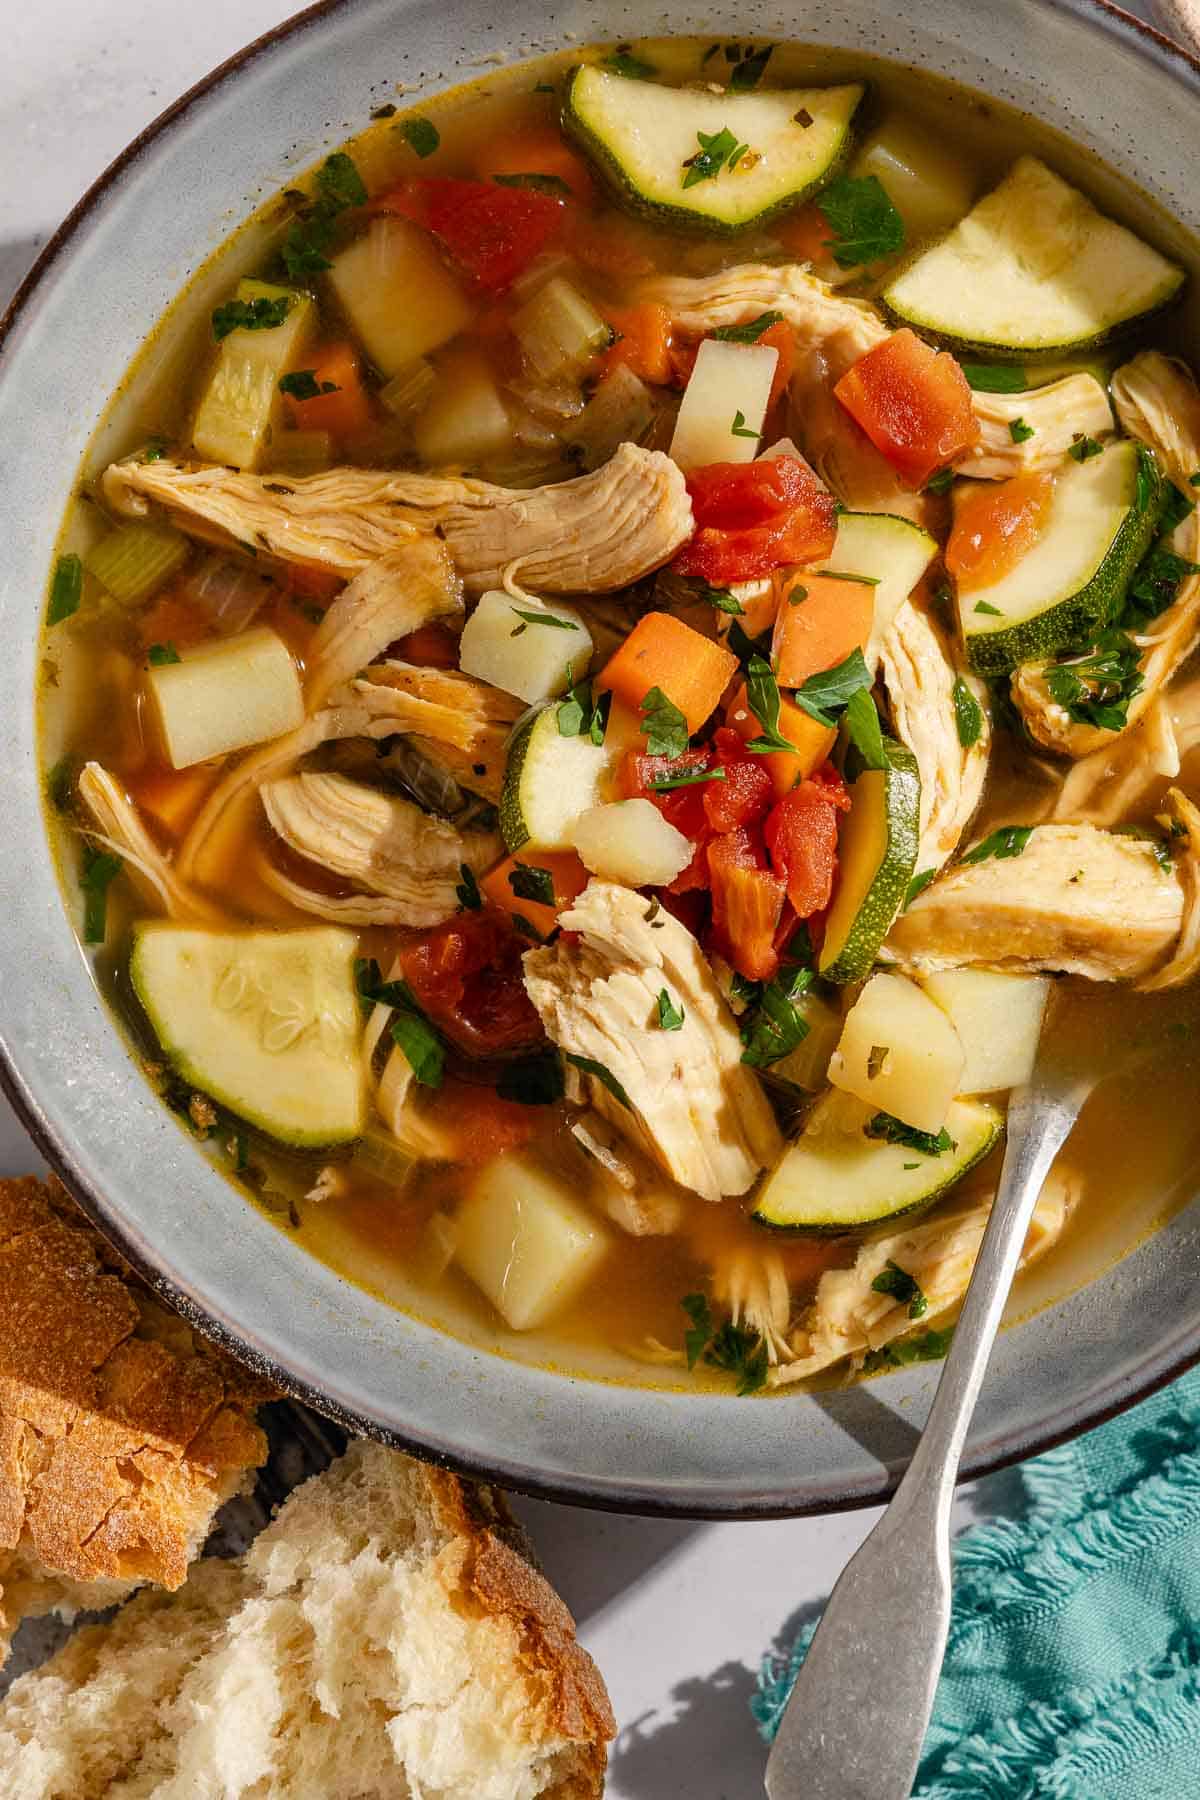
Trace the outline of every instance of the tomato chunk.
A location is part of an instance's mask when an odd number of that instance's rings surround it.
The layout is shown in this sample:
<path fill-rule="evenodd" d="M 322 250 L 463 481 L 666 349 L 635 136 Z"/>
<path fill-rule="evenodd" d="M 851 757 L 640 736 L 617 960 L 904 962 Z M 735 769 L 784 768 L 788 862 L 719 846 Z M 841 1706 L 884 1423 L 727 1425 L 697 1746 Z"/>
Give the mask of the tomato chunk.
<path fill-rule="evenodd" d="M 724 779 L 703 784 L 699 789 L 707 822 L 714 832 L 721 833 L 760 821 L 770 808 L 773 796 L 773 782 L 760 757 L 747 753 L 741 735 L 727 727 L 721 727 L 715 734 L 716 765 L 724 770 Z"/>
<path fill-rule="evenodd" d="M 807 463 L 798 457 L 786 456 L 747 464 L 716 464 L 690 472 L 687 483 L 697 527 L 695 535 L 679 554 L 673 567 L 681 574 L 698 577 L 719 586 L 760 578 L 784 564 L 811 561 L 830 552 L 836 532 L 836 503 Z"/>
<path fill-rule="evenodd" d="M 921 489 L 936 470 L 954 462 L 978 441 L 980 430 L 968 383 L 958 363 L 949 353 L 936 351 L 905 327 L 859 358 L 834 386 L 834 394 L 910 488 Z"/>
<path fill-rule="evenodd" d="M 561 197 L 531 189 L 452 177 L 415 177 L 373 199 L 372 210 L 401 214 L 428 229 L 462 270 L 489 292 L 502 292 L 562 230 L 567 206 Z"/>
<path fill-rule="evenodd" d="M 765 823 L 764 836 L 773 869 L 785 880 L 788 899 L 798 919 L 806 919 L 828 907 L 832 895 L 837 865 L 838 812 L 849 808 L 849 798 L 839 777 L 831 770 L 821 772 L 820 779 L 804 780 L 775 805 Z"/>
<path fill-rule="evenodd" d="M 945 551 L 946 568 L 962 592 L 991 586 L 1019 562 L 1039 536 L 1052 502 L 1056 478 L 1053 471 L 1027 472 L 1001 483 L 982 483 L 956 506 L 954 523 Z"/>
<path fill-rule="evenodd" d="M 779 965 L 775 936 L 785 900 L 785 883 L 767 868 L 761 832 L 753 827 L 742 827 L 714 838 L 707 850 L 713 909 L 713 945 L 740 974 L 751 980 L 771 979 Z"/>
<path fill-rule="evenodd" d="M 417 1003 L 455 1045 L 471 1056 L 501 1055 L 541 1040 L 541 1022 L 525 991 L 521 959 L 526 943 L 500 912 L 487 909 L 451 921 L 398 948 L 397 961 Z"/>
<path fill-rule="evenodd" d="M 460 1160 L 471 1165 L 486 1162 L 503 1153 L 521 1148 L 537 1133 L 541 1123 L 540 1108 L 505 1099 L 492 1088 L 448 1079 L 439 1090 L 423 1097 L 423 1111 L 435 1127 L 449 1137 Z"/>

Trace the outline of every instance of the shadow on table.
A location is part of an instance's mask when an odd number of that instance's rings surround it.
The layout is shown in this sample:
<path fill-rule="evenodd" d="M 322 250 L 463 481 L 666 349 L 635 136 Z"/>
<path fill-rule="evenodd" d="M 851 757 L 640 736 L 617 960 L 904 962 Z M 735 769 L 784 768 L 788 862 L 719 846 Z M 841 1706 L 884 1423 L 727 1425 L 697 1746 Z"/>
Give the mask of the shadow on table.
<path fill-rule="evenodd" d="M 579 1625 L 593 1618 L 624 1591 L 636 1585 L 653 1568 L 677 1555 L 704 1526 L 704 1522 L 669 1520 L 605 1513 L 510 1495 L 514 1509 L 528 1529 L 548 1578 L 562 1595 Z"/>

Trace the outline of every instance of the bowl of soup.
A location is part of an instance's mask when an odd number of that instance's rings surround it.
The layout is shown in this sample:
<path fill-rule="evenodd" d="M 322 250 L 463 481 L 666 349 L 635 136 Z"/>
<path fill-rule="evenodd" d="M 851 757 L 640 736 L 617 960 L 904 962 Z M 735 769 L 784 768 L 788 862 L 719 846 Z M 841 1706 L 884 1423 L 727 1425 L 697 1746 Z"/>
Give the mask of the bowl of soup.
<path fill-rule="evenodd" d="M 1196 971 L 1200 963 L 1200 392 L 1195 383 L 1197 219 L 1176 125 L 1197 91 L 1186 57 L 1100 7 L 1005 5 L 987 23 L 950 4 L 903 24 L 865 2 L 790 23 L 760 7 L 720 11 L 698 36 L 617 9 L 541 20 L 364 0 L 314 9 L 202 84 L 119 161 L 58 235 L 6 320 L 0 399 L 6 429 L 4 643 L 8 957 L 0 1020 L 8 1091 L 76 1195 L 137 1269 L 201 1327 L 351 1426 L 518 1486 L 606 1505 L 739 1517 L 862 1502 L 888 1492 L 934 1385 L 995 1193 L 1008 1095 L 1028 1079 L 1044 1022 L 1091 1043 L 1108 1071 L 1042 1194 L 966 1458 L 977 1471 L 1083 1427 L 1196 1358 Z"/>

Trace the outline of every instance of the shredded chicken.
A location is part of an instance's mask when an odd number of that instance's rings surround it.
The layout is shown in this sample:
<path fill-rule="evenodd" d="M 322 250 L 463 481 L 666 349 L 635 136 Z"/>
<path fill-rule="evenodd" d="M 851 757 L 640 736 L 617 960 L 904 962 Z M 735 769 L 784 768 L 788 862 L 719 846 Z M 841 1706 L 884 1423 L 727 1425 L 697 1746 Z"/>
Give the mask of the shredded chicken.
<path fill-rule="evenodd" d="M 1161 693 L 1144 713 L 1136 726 L 1069 767 L 1064 779 L 1058 767 L 1051 771 L 1056 788 L 1048 818 L 1110 828 L 1138 809 L 1155 785 L 1179 775 L 1180 753 L 1170 703 Z"/>
<path fill-rule="evenodd" d="M 586 1114 L 572 1125 L 571 1132 L 580 1149 L 590 1160 L 590 1197 L 621 1230 L 632 1237 L 671 1235 L 679 1229 L 683 1215 L 683 1195 L 664 1181 L 659 1170 L 627 1144 L 622 1143 L 610 1123 L 595 1112 Z"/>
<path fill-rule="evenodd" d="M 739 1033 L 696 941 L 680 922 L 648 902 L 634 891 L 594 879 L 560 920 L 564 934 L 553 945 L 528 952 L 524 959 L 526 987 L 550 1038 L 569 1055 L 600 1064 L 628 1098 L 626 1106 L 597 1076 L 571 1068 L 574 1097 L 585 1091 L 592 1107 L 651 1157 L 673 1180 L 712 1201 L 747 1190 L 761 1169 L 778 1156 L 783 1145 L 770 1108 L 754 1072 L 742 1063 Z M 664 987 L 684 1015 L 681 1030 L 668 1032 L 658 1027 L 657 998 Z"/>
<path fill-rule="evenodd" d="M 1183 924 L 1173 953 L 1167 964 L 1139 984 L 1145 992 L 1179 986 L 1192 979 L 1200 969 L 1200 811 L 1187 795 L 1176 787 L 1168 791 L 1166 812 L 1161 817 L 1168 831 L 1184 896 Z"/>
<path fill-rule="evenodd" d="M 1183 493 L 1190 496 L 1189 478 L 1200 466 L 1200 390 L 1186 366 L 1155 351 L 1143 351 L 1115 372 L 1111 385 L 1118 416 L 1125 431 L 1155 451 L 1165 473 Z M 1200 575 L 1185 575 L 1170 606 L 1132 637 L 1142 651 L 1143 688 L 1128 702 L 1126 730 L 1135 725 L 1200 640 Z M 1033 737 L 1050 749 L 1077 760 L 1111 744 L 1116 734 L 1103 728 L 1073 721 L 1065 708 L 1053 699 L 1047 682 L 1045 662 L 1033 662 L 1018 669 L 1012 680 L 1012 697 Z M 1170 540 L 1170 548 L 1190 562 L 1200 562 L 1200 513 L 1197 509 L 1178 525 Z"/>
<path fill-rule="evenodd" d="M 759 1335 L 765 1345 L 769 1366 L 794 1361 L 794 1354 L 787 1336 L 791 1315 L 791 1290 L 784 1262 L 777 1249 L 740 1248 L 716 1260 L 713 1271 L 713 1294 L 716 1302 L 729 1306 L 732 1324 Z"/>
<path fill-rule="evenodd" d="M 392 643 L 432 620 L 463 612 L 461 586 L 443 544 L 431 536 L 415 537 L 362 569 L 330 606 L 309 647 L 307 659 L 306 700 L 309 710 L 321 705 L 335 687 L 374 661 Z"/>
<path fill-rule="evenodd" d="M 994 1195 L 964 1201 L 905 1228 L 887 1227 L 865 1239 L 852 1267 L 823 1273 L 812 1306 L 789 1339 L 786 1360 L 769 1372 L 768 1381 L 776 1386 L 806 1379 L 846 1358 L 856 1359 L 914 1331 L 907 1302 L 875 1291 L 873 1283 L 890 1261 L 912 1276 L 927 1300 L 927 1310 L 919 1329 L 924 1332 L 958 1305 L 965 1293 L 981 1243 Z M 1020 1266 L 1024 1269 L 1058 1241 L 1083 1185 L 1078 1177 L 1057 1167 L 1044 1184 L 1027 1235 Z"/>
<path fill-rule="evenodd" d="M 1090 825 L 1052 823 L 1035 827 L 1019 855 L 959 864 L 920 894 L 894 924 L 884 947 L 891 960 L 922 973 L 963 966 L 1068 972 L 1103 981 L 1138 978 L 1155 970 L 1176 950 L 1184 914 L 1184 891 L 1175 869 L 1160 867 L 1156 845 L 1141 838 L 1102 831 Z"/>
<path fill-rule="evenodd" d="M 78 781 L 78 794 L 97 826 L 96 840 L 121 856 L 125 873 L 130 877 L 143 901 L 175 918 L 215 923 L 224 915 L 186 882 L 150 835 L 137 810 L 113 775 L 95 761 L 85 764 Z"/>
<path fill-rule="evenodd" d="M 1193 679 L 1183 686 L 1174 689 L 1166 696 L 1181 764 L 1200 744 L 1200 679 Z"/>
<path fill-rule="evenodd" d="M 841 503 L 855 510 L 888 512 L 923 523 L 929 509 L 926 497 L 903 486 L 894 469 L 833 394 L 833 383 L 847 364 L 843 336 L 836 336 L 828 344 L 818 344 L 798 354 L 789 389 L 789 425 L 804 456 Z"/>
<path fill-rule="evenodd" d="M 339 922 L 422 928 L 439 924 L 457 912 L 463 865 L 483 869 L 502 854 L 502 843 L 493 833 L 459 832 L 453 825 L 425 813 L 412 802 L 333 773 L 303 773 L 265 782 L 259 790 L 272 829 L 297 854 L 366 891 L 366 895 L 332 896 L 303 886 L 265 862 L 261 872 L 269 885 L 304 911 Z"/>
<path fill-rule="evenodd" d="M 911 599 L 903 602 L 882 642 L 882 670 L 897 733 L 916 758 L 920 776 L 920 836 L 917 870 L 940 869 L 957 846 L 980 801 L 988 769 L 991 729 L 987 690 L 981 681 L 956 667 L 948 641 L 928 613 Z M 979 708 L 981 723 L 976 741 L 966 746 L 961 742 L 955 696 L 960 683 Z"/>
<path fill-rule="evenodd" d="M 801 265 L 742 264 L 712 275 L 697 277 L 651 277 L 639 284 L 638 298 L 665 306 L 677 331 L 702 336 L 723 327 L 746 322 L 769 310 L 780 312 L 795 334 L 798 351 L 824 347 L 834 381 L 859 357 L 891 335 L 889 328 L 869 303 L 840 296 Z"/>
<path fill-rule="evenodd" d="M 1003 481 L 1022 472 L 1044 469 L 1060 462 L 1080 434 L 1102 440 L 1116 429 L 1106 390 L 1093 375 L 1081 371 L 1032 390 L 1008 394 L 974 392 L 972 403 L 981 428 L 980 440 L 956 464 L 959 475 Z M 1031 434 L 1014 443 L 1011 427 L 1019 421 L 1029 428 Z"/>
<path fill-rule="evenodd" d="M 524 707 L 518 699 L 460 672 L 425 668 L 389 659 L 375 664 L 352 684 L 353 696 L 379 725 L 390 723 L 390 731 L 412 736 L 418 748 L 449 771 L 461 785 L 497 804 L 500 800 L 509 736 Z"/>

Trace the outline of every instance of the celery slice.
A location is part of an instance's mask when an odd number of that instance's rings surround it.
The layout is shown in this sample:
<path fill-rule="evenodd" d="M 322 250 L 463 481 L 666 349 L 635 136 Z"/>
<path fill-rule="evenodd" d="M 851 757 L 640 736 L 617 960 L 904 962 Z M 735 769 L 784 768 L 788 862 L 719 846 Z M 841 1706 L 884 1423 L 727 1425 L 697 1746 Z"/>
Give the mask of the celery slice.
<path fill-rule="evenodd" d="M 145 602 L 177 571 L 187 557 L 189 547 L 188 540 L 178 532 L 155 525 L 138 522 L 118 527 L 86 554 L 84 559 L 87 569 L 120 604 L 133 607 Z"/>
<path fill-rule="evenodd" d="M 389 413 L 398 418 L 412 420 L 423 410 L 429 399 L 436 383 L 436 372 L 426 358 L 420 357 L 398 371 L 379 392 L 379 398 Z"/>
<path fill-rule="evenodd" d="M 580 373 L 593 355 L 611 341 L 611 328 L 591 304 L 569 281 L 556 276 L 539 289 L 513 316 L 513 330 L 530 367 L 541 380 L 549 382 Z"/>

